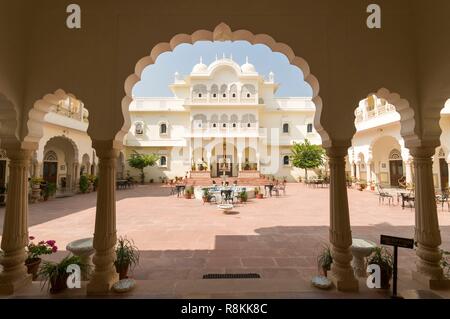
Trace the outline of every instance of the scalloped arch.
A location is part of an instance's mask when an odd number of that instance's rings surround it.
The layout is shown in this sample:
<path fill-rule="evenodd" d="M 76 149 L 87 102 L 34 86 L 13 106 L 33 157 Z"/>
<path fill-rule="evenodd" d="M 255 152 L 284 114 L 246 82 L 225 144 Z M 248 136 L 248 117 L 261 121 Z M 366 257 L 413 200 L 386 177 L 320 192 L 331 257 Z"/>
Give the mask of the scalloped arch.
<path fill-rule="evenodd" d="M 4 145 L 11 143 L 16 143 L 19 141 L 17 132 L 18 128 L 18 114 L 15 106 L 13 102 L 6 96 L 0 93 L 0 136 L 2 136 L 2 139 L 0 139 L 0 143 Z"/>
<path fill-rule="evenodd" d="M 46 142 L 44 146 L 44 150 L 48 147 L 49 143 L 50 143 L 57 140 L 62 140 L 69 143 L 72 147 L 74 152 L 75 163 L 79 161 L 79 152 L 78 147 L 74 141 L 66 136 L 62 135 L 58 135 L 51 138 Z"/>
<path fill-rule="evenodd" d="M 214 31 L 202 30 L 198 30 L 190 34 L 177 34 L 168 42 L 163 42 L 154 46 L 149 55 L 142 58 L 136 63 L 134 73 L 127 77 L 124 84 L 125 96 L 122 101 L 122 111 L 124 118 L 124 123 L 120 132 L 117 133 L 116 140 L 122 141 L 131 126 L 128 112 L 129 106 L 132 101 L 132 91 L 134 87 L 141 79 L 142 72 L 146 67 L 155 63 L 159 55 L 166 52 L 173 51 L 178 45 L 186 43 L 193 44 L 199 41 L 246 41 L 252 44 L 263 44 L 269 47 L 272 51 L 284 54 L 287 58 L 290 64 L 298 67 L 303 73 L 305 81 L 311 86 L 313 93 L 312 101 L 315 103 L 317 110 L 314 123 L 316 128 L 324 141 L 330 137 L 328 135 L 320 124 L 320 115 L 323 107 L 322 100 L 319 95 L 319 81 L 311 72 L 309 65 L 304 59 L 296 55 L 290 46 L 284 43 L 278 42 L 273 38 L 266 34 L 254 34 L 247 30 L 240 30 L 234 31 L 226 24 L 222 22 L 215 27 Z"/>
<path fill-rule="evenodd" d="M 405 143 L 419 140 L 419 138 L 415 132 L 416 123 L 414 118 L 415 114 L 414 110 L 410 106 L 409 101 L 401 97 L 398 93 L 392 92 L 385 88 L 381 88 L 375 93 L 370 93 L 378 97 L 385 99 L 388 103 L 393 105 L 401 117 L 400 121 L 401 127 L 401 131 L 400 133 L 405 142 Z"/>
<path fill-rule="evenodd" d="M 43 129 L 44 119 L 46 115 L 51 111 L 51 107 L 56 105 L 62 100 L 68 97 L 73 97 L 71 98 L 77 99 L 77 97 L 70 93 L 66 93 L 63 89 L 58 89 L 53 93 L 47 94 L 41 99 L 35 102 L 32 109 L 29 111 L 27 124 L 28 132 L 24 139 L 24 142 L 33 145 L 36 147 L 40 140 L 43 136 Z"/>

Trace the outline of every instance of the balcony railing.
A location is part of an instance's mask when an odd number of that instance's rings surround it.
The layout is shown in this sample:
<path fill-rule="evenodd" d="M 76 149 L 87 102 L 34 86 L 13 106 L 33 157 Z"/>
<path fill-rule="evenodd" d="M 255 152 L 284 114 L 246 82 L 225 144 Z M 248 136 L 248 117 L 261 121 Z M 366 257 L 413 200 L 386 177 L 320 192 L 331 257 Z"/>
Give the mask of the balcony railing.
<path fill-rule="evenodd" d="M 394 106 L 390 104 L 385 104 L 387 105 L 382 105 L 375 108 L 366 112 L 360 109 L 357 110 L 355 114 L 357 123 L 372 119 L 385 114 L 392 113 L 396 112 L 395 106 Z"/>

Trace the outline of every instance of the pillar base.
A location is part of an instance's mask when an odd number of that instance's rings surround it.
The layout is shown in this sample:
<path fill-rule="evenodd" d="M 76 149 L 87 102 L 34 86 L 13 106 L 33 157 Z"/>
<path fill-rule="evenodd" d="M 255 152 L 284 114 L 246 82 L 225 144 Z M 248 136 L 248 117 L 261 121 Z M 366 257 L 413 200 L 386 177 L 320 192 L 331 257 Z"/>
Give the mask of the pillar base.
<path fill-rule="evenodd" d="M 109 280 L 100 282 L 96 281 L 95 280 L 88 283 L 87 288 L 87 294 L 90 295 L 99 295 L 108 294 L 111 290 L 112 286 L 119 281 L 119 276 L 116 272 Z"/>
<path fill-rule="evenodd" d="M 342 279 L 338 279 L 331 273 L 330 279 L 333 283 L 338 291 L 343 292 L 358 292 L 359 290 L 359 281 L 355 278 L 343 280 Z"/>
<path fill-rule="evenodd" d="M 13 295 L 14 293 L 28 285 L 31 285 L 32 281 L 32 276 L 31 274 L 27 274 L 27 275 L 11 283 L 0 283 L 0 295 Z"/>
<path fill-rule="evenodd" d="M 425 285 L 430 289 L 435 290 L 445 290 L 450 289 L 450 279 L 448 279 L 444 277 L 441 279 L 433 279 L 428 276 L 425 274 L 416 271 L 412 271 L 412 276 L 413 280 L 417 281 Z"/>

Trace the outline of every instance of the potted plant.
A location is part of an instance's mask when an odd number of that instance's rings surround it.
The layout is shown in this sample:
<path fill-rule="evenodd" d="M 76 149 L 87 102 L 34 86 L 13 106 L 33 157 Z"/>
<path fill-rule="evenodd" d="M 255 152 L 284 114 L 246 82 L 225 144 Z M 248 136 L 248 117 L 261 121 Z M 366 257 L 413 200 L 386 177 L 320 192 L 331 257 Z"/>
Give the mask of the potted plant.
<path fill-rule="evenodd" d="M 247 202 L 248 198 L 248 194 L 246 190 L 244 190 L 239 193 L 239 198 L 242 203 L 243 203 Z"/>
<path fill-rule="evenodd" d="M 193 187 L 191 186 L 189 187 L 188 187 L 185 189 L 184 196 L 186 199 L 191 199 L 194 192 Z"/>
<path fill-rule="evenodd" d="M 48 255 L 57 252 L 58 248 L 55 244 L 55 240 L 41 241 L 37 244 L 31 242 L 36 238 L 30 235 L 29 239 L 30 241 L 26 248 L 27 255 L 27 259 L 24 261 L 28 271 L 28 274 L 32 275 L 33 280 L 37 279 L 38 270 L 42 260 L 40 256 L 44 255 Z"/>
<path fill-rule="evenodd" d="M 358 185 L 358 190 L 360 191 L 364 191 L 367 187 L 367 183 L 364 181 L 360 181 L 356 184 Z"/>
<path fill-rule="evenodd" d="M 44 186 L 43 195 L 44 201 L 46 201 L 51 197 L 55 195 L 56 191 L 56 184 L 54 183 L 47 183 L 45 187 Z"/>
<path fill-rule="evenodd" d="M 392 256 L 386 248 L 382 247 L 377 247 L 371 255 L 367 259 L 367 264 L 370 265 L 374 264 L 379 265 L 381 272 L 381 289 L 389 289 L 390 285 L 390 280 L 392 276 L 393 270 L 393 263 Z"/>
<path fill-rule="evenodd" d="M 67 280 L 70 274 L 66 271 L 70 265 L 75 265 L 79 266 L 81 271 L 81 275 L 86 274 L 89 268 L 89 266 L 81 262 L 80 257 L 68 255 L 62 260 L 58 263 L 50 262 L 44 262 L 39 272 L 39 276 L 43 277 L 43 287 L 47 285 L 50 290 L 50 293 L 56 293 L 61 291 L 67 288 Z"/>
<path fill-rule="evenodd" d="M 203 189 L 202 199 L 204 204 L 205 203 L 209 202 L 210 194 L 209 195 L 209 190 L 210 189 L 207 188 Z"/>
<path fill-rule="evenodd" d="M 32 192 L 31 196 L 32 200 L 33 203 L 37 202 L 41 197 L 41 183 L 43 183 L 45 181 L 41 178 L 37 177 L 33 177 L 32 179 L 31 177 L 31 184 Z"/>
<path fill-rule="evenodd" d="M 84 175 L 80 176 L 79 185 L 79 186 L 81 193 L 88 193 L 89 189 L 89 180 L 87 176 Z"/>
<path fill-rule="evenodd" d="M 261 193 L 261 189 L 259 186 L 255 188 L 255 195 L 257 199 L 263 199 L 263 194 Z"/>
<path fill-rule="evenodd" d="M 333 260 L 330 247 L 328 246 L 324 246 L 322 251 L 318 257 L 317 260 L 319 269 L 320 269 L 325 277 L 327 277 L 327 273 L 331 270 L 331 265 L 333 262 Z"/>
<path fill-rule="evenodd" d="M 446 278 L 450 278 L 450 252 L 442 250 L 441 251 L 442 256 L 441 261 L 441 266 L 443 270 L 444 275 Z"/>
<path fill-rule="evenodd" d="M 138 248 L 134 244 L 134 242 L 127 239 L 128 238 L 120 237 L 118 240 L 116 247 L 116 260 L 114 264 L 120 280 L 128 278 L 128 274 L 129 270 L 135 267 L 139 262 L 139 252 Z"/>
<path fill-rule="evenodd" d="M 98 187 L 99 177 L 97 176 L 93 176 L 93 189 L 94 193 L 96 191 Z"/>
<path fill-rule="evenodd" d="M 370 189 L 371 191 L 375 191 L 375 183 L 376 182 L 372 181 L 370 183 Z"/>

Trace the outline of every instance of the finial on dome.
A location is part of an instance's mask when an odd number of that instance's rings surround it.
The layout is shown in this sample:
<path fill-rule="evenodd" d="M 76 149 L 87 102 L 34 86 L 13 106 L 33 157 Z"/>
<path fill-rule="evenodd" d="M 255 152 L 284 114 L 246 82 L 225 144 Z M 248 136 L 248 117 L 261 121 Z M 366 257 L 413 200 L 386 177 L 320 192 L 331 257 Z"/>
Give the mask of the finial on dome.
<path fill-rule="evenodd" d="M 250 63 L 249 62 L 249 59 L 247 55 L 246 57 L 246 64 Z"/>
<path fill-rule="evenodd" d="M 201 55 L 200 58 L 200 64 L 203 64 L 203 59 Z"/>

